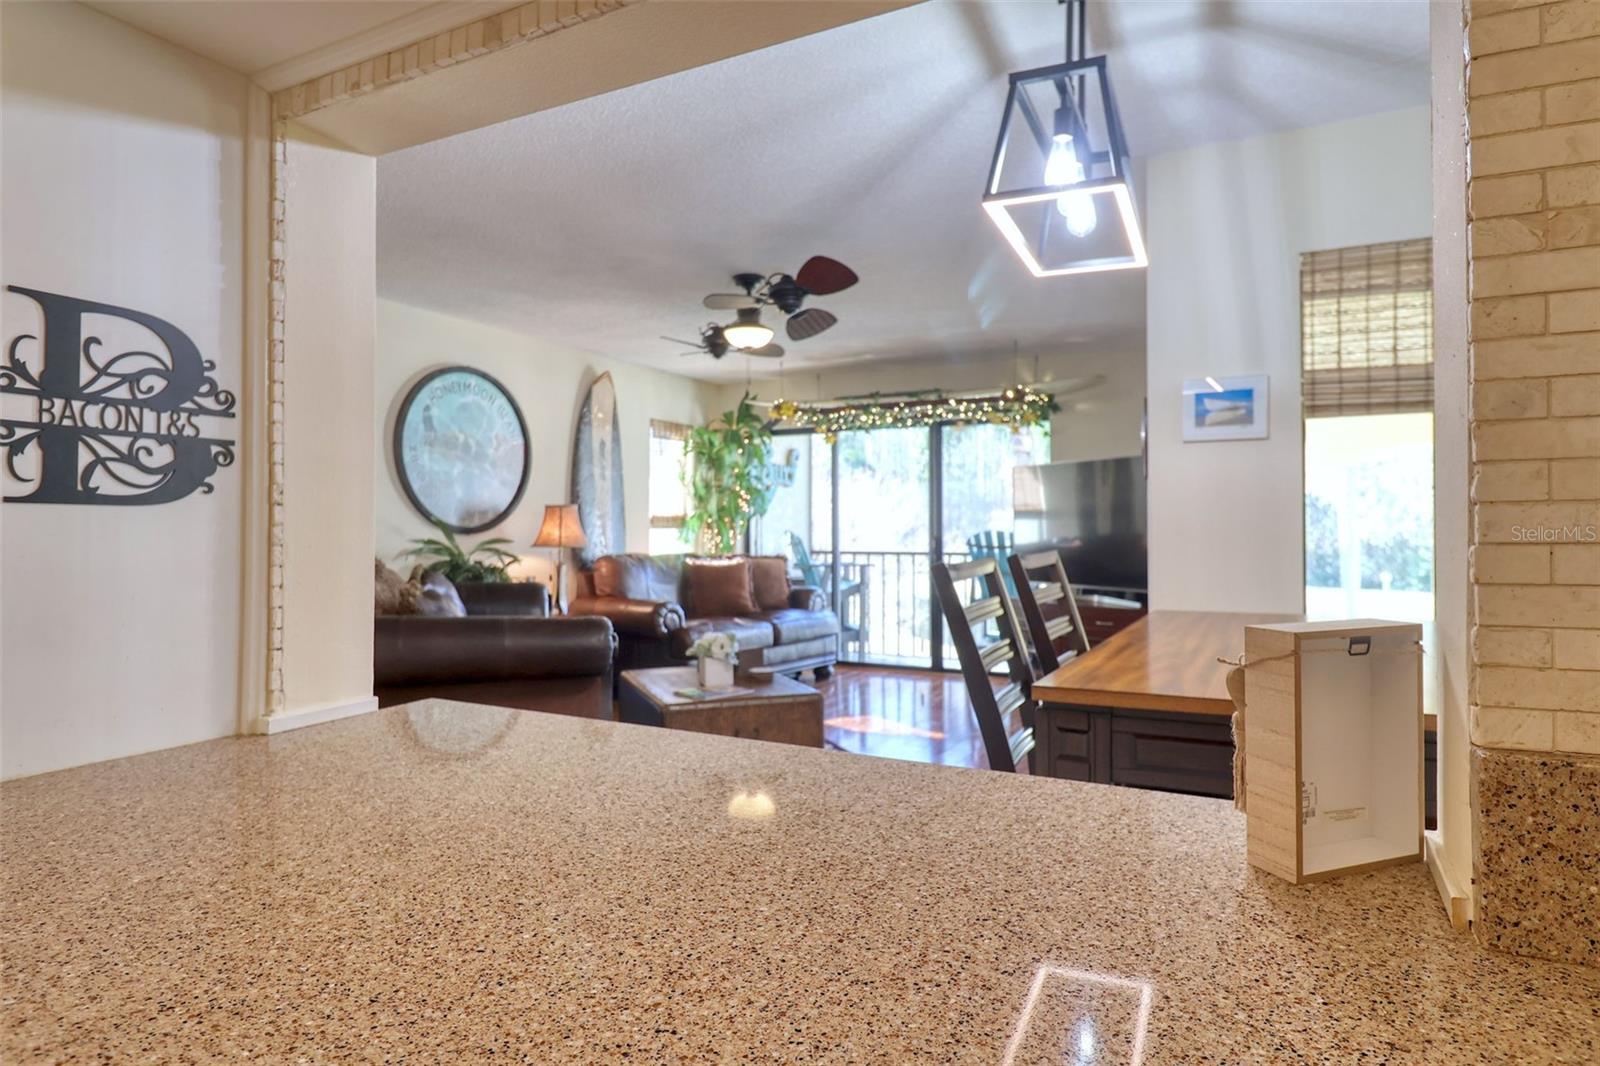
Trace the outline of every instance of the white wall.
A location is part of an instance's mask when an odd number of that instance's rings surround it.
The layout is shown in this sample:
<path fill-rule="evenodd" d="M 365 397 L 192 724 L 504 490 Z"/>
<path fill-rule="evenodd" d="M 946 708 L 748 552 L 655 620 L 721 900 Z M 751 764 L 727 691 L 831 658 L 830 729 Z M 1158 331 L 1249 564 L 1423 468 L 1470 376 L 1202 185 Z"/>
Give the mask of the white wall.
<path fill-rule="evenodd" d="M 1462 6 L 1440 3 L 1430 8 L 1434 241 L 1435 479 L 1435 624 L 1430 658 L 1435 665 L 1437 692 L 1433 709 L 1438 716 L 1438 831 L 1428 834 L 1429 857 L 1447 896 L 1470 900 L 1472 817 L 1470 801 L 1469 636 L 1472 614 L 1468 560 L 1469 526 L 1469 412 L 1471 400 L 1468 303 L 1464 35 Z"/>
<path fill-rule="evenodd" d="M 1029 383 L 1056 394 L 1062 410 L 1051 418 L 1052 460 L 1061 461 L 1087 460 L 1139 454 L 1145 367 L 1144 351 L 1132 349 L 1107 352 L 1061 354 L 964 360 L 857 364 L 808 373 L 798 364 L 782 382 L 776 377 L 752 380 L 750 388 L 763 402 L 783 398 L 804 401 L 870 393 L 938 388 L 955 393 Z M 733 406 L 746 388 L 743 383 L 722 387 L 718 411 Z"/>
<path fill-rule="evenodd" d="M 317 713 L 369 703 L 372 696 L 372 648 L 373 460 L 369 421 L 374 389 L 376 270 L 376 159 L 343 149 L 302 128 L 292 126 L 287 151 L 285 237 L 293 258 L 287 278 L 284 509 L 284 713 Z"/>
<path fill-rule="evenodd" d="M 458 363 L 488 372 L 505 385 L 520 407 L 529 430 L 532 456 L 529 480 L 522 502 L 510 518 L 495 529 L 463 538 L 469 544 L 495 535 L 512 538 L 515 551 L 529 556 L 529 576 L 546 577 L 545 550 L 530 547 L 546 504 L 570 502 L 571 449 L 578 411 L 590 381 L 608 370 L 615 381 L 623 450 L 626 538 L 629 551 L 647 551 L 649 420 L 656 419 L 699 425 L 715 412 L 716 388 L 684 377 L 567 349 L 536 338 L 382 299 L 378 303 L 378 357 L 372 445 L 379 457 L 375 473 L 377 554 L 393 562 L 411 539 L 438 534 L 407 502 L 394 471 L 391 443 L 395 417 L 406 392 L 426 371 Z"/>
<path fill-rule="evenodd" d="M 1299 613 L 1303 606 L 1303 497 L 1300 399 L 1299 254 L 1307 251 L 1427 236 L 1431 231 L 1429 111 L 1417 108 L 1159 156 L 1147 163 L 1147 228 L 1150 252 L 1147 313 L 1150 450 L 1151 598 L 1155 608 Z M 1181 385 L 1185 378 L 1253 373 L 1271 375 L 1271 422 L 1268 440 L 1184 444 L 1181 439 Z"/>
<path fill-rule="evenodd" d="M 139 309 L 178 325 L 212 361 L 222 387 L 240 392 L 244 317 L 244 144 L 248 85 L 242 77 L 77 4 L 5 4 L 0 65 L 0 130 L 4 283 Z M 238 469 L 223 468 L 214 478 L 215 491 L 156 506 L 4 505 L 0 611 L 0 776 L 13 777 L 231 734 L 236 728 L 239 669 L 241 487 Z M 0 299 L 0 331 L 4 340 L 38 331 L 36 306 L 9 292 Z M 33 419 L 36 403 L 14 395 L 2 401 L 9 416 Z M 218 436 L 244 438 L 238 419 Z M 28 489 L 6 477 L 5 492 L 14 496 Z"/>

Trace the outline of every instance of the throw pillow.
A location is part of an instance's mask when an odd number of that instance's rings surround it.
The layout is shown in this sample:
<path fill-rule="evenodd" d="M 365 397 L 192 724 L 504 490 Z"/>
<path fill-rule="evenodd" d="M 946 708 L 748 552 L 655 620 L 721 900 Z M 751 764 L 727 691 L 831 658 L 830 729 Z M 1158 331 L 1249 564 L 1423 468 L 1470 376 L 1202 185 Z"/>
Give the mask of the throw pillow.
<path fill-rule="evenodd" d="M 412 615 L 417 613 L 421 590 L 420 586 L 404 579 L 380 560 L 375 558 L 375 594 L 374 615 Z"/>
<path fill-rule="evenodd" d="M 424 616 L 457 618 L 466 616 L 467 612 L 453 583 L 441 573 L 423 570 L 419 567 L 412 575 L 412 580 L 420 585 L 420 594 L 417 613 Z"/>
<path fill-rule="evenodd" d="M 750 560 L 745 558 L 723 559 L 691 559 L 686 562 L 687 583 L 691 610 L 696 617 L 725 617 L 755 614 L 758 609 L 754 599 Z"/>
<path fill-rule="evenodd" d="M 788 559 L 783 556 L 755 556 L 750 559 L 755 603 L 763 611 L 785 610 L 789 605 Z"/>
<path fill-rule="evenodd" d="M 677 602 L 683 556 L 674 555 L 656 556 L 634 553 L 603 556 L 595 562 L 591 572 L 595 595 L 601 597 L 616 597 L 653 602 Z"/>

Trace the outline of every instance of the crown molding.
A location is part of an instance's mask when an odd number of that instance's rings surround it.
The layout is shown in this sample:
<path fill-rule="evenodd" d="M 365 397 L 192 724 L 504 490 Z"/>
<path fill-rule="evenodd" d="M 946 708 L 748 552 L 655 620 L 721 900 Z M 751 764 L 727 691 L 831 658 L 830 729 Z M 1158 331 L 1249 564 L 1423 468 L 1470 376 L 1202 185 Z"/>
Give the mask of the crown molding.
<path fill-rule="evenodd" d="M 412 44 L 443 32 L 519 6 L 506 0 L 453 0 L 449 2 L 438 2 L 365 31 L 341 39 L 257 72 L 251 76 L 253 81 L 269 92 L 276 92 Z"/>

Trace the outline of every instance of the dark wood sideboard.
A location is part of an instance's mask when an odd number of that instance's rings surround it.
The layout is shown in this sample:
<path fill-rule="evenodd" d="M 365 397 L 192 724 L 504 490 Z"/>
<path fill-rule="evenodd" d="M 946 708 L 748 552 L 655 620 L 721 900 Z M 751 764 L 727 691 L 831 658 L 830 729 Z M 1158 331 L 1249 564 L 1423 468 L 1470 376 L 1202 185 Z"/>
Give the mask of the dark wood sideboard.
<path fill-rule="evenodd" d="M 1143 605 L 1125 606 L 1133 601 L 1088 593 L 1078 593 L 1075 597 L 1085 632 L 1092 647 L 1108 639 L 1146 615 L 1146 609 Z M 1052 605 L 1046 605 L 1045 615 L 1050 618 Z"/>

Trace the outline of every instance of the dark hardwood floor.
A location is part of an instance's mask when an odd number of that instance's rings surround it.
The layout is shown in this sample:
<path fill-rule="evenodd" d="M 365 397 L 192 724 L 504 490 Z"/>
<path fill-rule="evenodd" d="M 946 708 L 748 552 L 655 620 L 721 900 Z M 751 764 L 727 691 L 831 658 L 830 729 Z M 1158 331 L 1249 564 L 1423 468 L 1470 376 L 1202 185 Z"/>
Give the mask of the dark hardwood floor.
<path fill-rule="evenodd" d="M 808 672 L 802 679 L 823 694 L 825 740 L 843 751 L 914 761 L 983 768 L 988 765 L 974 714 L 960 674 L 861 666 L 839 666 L 827 681 L 814 681 Z"/>

